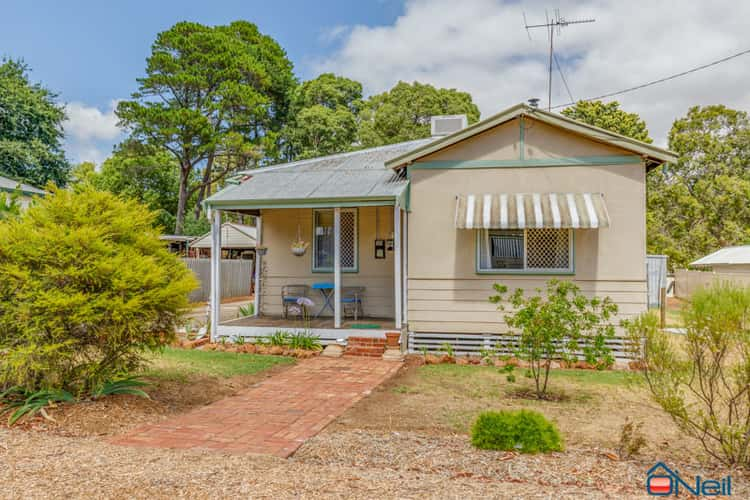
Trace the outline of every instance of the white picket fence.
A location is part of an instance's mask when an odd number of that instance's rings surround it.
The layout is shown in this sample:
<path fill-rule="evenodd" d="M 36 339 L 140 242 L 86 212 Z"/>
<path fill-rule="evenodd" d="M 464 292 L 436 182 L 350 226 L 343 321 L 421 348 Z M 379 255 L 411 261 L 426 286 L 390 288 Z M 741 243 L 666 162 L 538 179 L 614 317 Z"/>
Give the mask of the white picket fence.
<path fill-rule="evenodd" d="M 254 261 L 241 259 L 221 260 L 221 296 L 224 298 L 246 296 L 250 295 L 251 287 L 251 280 L 254 268 Z M 201 285 L 189 295 L 190 302 L 203 302 L 208 301 L 210 294 L 210 258 L 184 258 L 183 261 L 195 275 Z"/>

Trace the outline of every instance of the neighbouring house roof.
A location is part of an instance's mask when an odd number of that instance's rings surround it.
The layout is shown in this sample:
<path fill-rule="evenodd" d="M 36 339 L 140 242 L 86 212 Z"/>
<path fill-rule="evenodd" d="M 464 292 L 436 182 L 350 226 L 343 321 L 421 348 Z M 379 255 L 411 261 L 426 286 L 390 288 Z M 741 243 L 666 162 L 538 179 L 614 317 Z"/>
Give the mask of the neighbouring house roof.
<path fill-rule="evenodd" d="M 386 167 L 396 168 L 410 163 L 430 154 L 438 151 L 521 116 L 526 116 L 589 138 L 593 140 L 623 149 L 643 156 L 646 161 L 647 166 L 654 166 L 662 163 L 677 160 L 676 154 L 668 150 L 566 117 L 560 114 L 550 112 L 524 104 L 519 104 L 454 133 L 428 143 L 386 161 Z"/>
<path fill-rule="evenodd" d="M 750 264 L 750 245 L 746 245 L 742 246 L 735 246 L 723 248 L 717 251 L 690 263 L 691 266 L 735 265 L 745 265 Z"/>
<path fill-rule="evenodd" d="M 307 206 L 346 206 L 350 201 L 353 206 L 365 204 L 369 201 L 375 203 L 398 200 L 403 194 L 408 184 L 405 174 L 386 169 L 383 164 L 390 159 L 432 142 L 433 138 L 429 138 L 300 161 L 247 171 L 239 184 L 226 187 L 206 200 L 206 205 L 218 208 L 263 208 L 297 206 L 302 202 Z"/>
<path fill-rule="evenodd" d="M 10 192 L 15 191 L 18 187 L 23 194 L 31 196 L 34 195 L 44 195 L 45 191 L 41 189 L 35 187 L 4 176 L 0 176 L 0 190 Z"/>
<path fill-rule="evenodd" d="M 174 242 L 188 242 L 196 238 L 194 236 L 176 235 L 162 235 L 158 238 L 163 241 Z"/>
<path fill-rule="evenodd" d="M 221 247 L 227 249 L 256 248 L 256 227 L 233 223 L 223 223 L 221 229 Z M 192 248 L 211 248 L 211 233 L 209 232 L 191 242 L 189 246 Z"/>
<path fill-rule="evenodd" d="M 470 194 L 457 196 L 456 205 L 455 227 L 459 229 L 506 229 L 543 228 L 609 228 L 609 217 L 603 195 L 599 193 L 497 193 L 495 194 Z"/>

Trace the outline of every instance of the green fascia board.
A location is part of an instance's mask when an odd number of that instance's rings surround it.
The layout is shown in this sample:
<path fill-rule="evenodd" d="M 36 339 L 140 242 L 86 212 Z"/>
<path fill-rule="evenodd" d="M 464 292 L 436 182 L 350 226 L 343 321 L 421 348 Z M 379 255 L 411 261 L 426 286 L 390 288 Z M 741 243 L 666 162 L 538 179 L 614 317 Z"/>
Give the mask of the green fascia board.
<path fill-rule="evenodd" d="M 396 205 L 401 195 L 397 196 L 378 198 L 341 198 L 319 199 L 289 199 L 267 200 L 248 200 L 208 201 L 204 204 L 210 208 L 222 210 L 261 209 L 286 208 L 333 208 L 337 207 L 346 208 L 353 208 L 365 206 L 392 206 Z"/>
<path fill-rule="evenodd" d="M 425 156 L 467 139 L 518 117 L 526 116 L 546 123 L 622 149 L 630 150 L 637 154 L 651 158 L 656 163 L 676 161 L 677 156 L 674 152 L 597 127 L 574 120 L 555 113 L 532 107 L 522 103 L 514 106 L 466 128 L 432 142 L 414 150 L 387 161 L 385 165 L 390 168 L 396 168 L 413 162 Z"/>
<path fill-rule="evenodd" d="M 21 188 L 10 188 L 0 187 L 0 191 L 11 193 L 18 192 L 23 195 L 32 197 L 35 196 L 44 196 L 48 193 L 44 192 L 41 193 L 32 191 L 28 191 Z"/>
<path fill-rule="evenodd" d="M 482 160 L 447 160 L 419 162 L 411 163 L 407 169 L 475 169 L 498 168 L 529 167 L 540 167 L 591 166 L 614 165 L 638 165 L 643 163 L 642 158 L 634 155 L 616 156 L 597 156 L 569 157 L 538 159 Z"/>

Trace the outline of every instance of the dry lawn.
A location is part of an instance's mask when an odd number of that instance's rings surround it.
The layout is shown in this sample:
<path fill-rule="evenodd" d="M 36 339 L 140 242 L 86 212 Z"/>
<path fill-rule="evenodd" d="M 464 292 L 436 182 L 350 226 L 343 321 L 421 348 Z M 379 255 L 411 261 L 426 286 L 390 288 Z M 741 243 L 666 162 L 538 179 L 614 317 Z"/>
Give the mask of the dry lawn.
<path fill-rule="evenodd" d="M 551 498 L 645 498 L 645 472 L 658 458 L 678 467 L 681 473 L 718 477 L 729 472 L 706 465 L 693 444 L 685 441 L 662 412 L 649 404 L 643 387 L 631 384 L 625 372 L 556 371 L 550 386 L 563 398 L 555 402 L 538 402 L 514 396 L 532 382 L 516 369 L 517 382 L 509 383 L 497 368 L 453 365 L 416 366 L 413 359 L 391 380 L 356 405 L 287 460 L 255 455 L 230 455 L 212 452 L 173 450 L 152 450 L 111 446 L 98 434 L 116 433 L 130 424 L 110 424 L 91 421 L 88 430 L 76 431 L 73 424 L 45 432 L 0 428 L 0 498 L 242 498 Z M 567 443 L 565 452 L 530 456 L 472 449 L 467 432 L 476 415 L 485 409 L 534 408 L 557 423 Z M 135 405 L 159 404 L 161 409 L 144 418 L 155 418 L 215 399 L 276 370 L 243 375 L 215 366 L 222 363 L 214 360 L 211 382 L 205 374 L 194 373 L 183 379 L 163 366 L 154 403 L 127 398 L 107 400 L 113 409 L 101 412 L 127 422 L 134 415 L 149 415 Z M 613 455 L 625 417 L 643 422 L 649 445 L 639 456 L 621 461 Z M 738 471 L 733 471 L 733 493 L 739 498 L 750 497 L 747 477 Z M 65 421 L 87 421 L 81 415 L 70 412 Z"/>

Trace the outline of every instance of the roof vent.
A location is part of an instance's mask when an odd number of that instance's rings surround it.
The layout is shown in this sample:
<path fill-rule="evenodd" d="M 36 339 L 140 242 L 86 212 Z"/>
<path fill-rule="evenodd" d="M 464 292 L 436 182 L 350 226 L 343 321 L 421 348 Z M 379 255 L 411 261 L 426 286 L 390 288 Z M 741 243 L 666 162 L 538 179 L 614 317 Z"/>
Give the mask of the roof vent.
<path fill-rule="evenodd" d="M 539 106 L 540 99 L 538 98 L 532 98 L 528 99 L 528 105 L 534 108 L 538 108 Z"/>
<path fill-rule="evenodd" d="M 467 117 L 464 113 L 460 115 L 440 115 L 431 117 L 431 133 L 432 137 L 441 137 L 446 136 L 463 129 L 467 127 Z"/>

